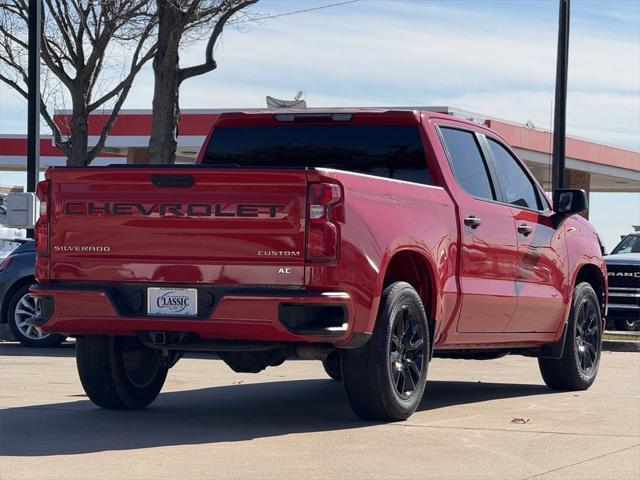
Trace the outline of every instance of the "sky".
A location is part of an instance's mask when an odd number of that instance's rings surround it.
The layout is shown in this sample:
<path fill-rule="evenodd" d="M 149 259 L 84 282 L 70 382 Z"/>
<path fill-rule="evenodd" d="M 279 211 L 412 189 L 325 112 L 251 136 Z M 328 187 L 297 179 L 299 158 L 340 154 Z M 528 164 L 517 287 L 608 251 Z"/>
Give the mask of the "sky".
<path fill-rule="evenodd" d="M 264 107 L 266 95 L 290 99 L 301 89 L 310 107 L 351 106 L 445 105 L 523 123 L 530 120 L 538 127 L 550 129 L 554 92 L 558 5 L 557 0 L 448 0 L 362 0 L 332 7 L 341 0 L 263 0 L 252 10 L 258 17 L 273 16 L 256 22 L 238 23 L 228 26 L 216 51 L 217 71 L 185 81 L 181 91 L 181 108 Z M 567 133 L 640 152 L 640 0 L 572 0 L 571 7 L 570 55 L 567 118 Z M 609 251 L 632 224 L 640 224 L 640 193 L 620 194 L 592 193 L 590 219 L 602 235 Z M 0 134 L 26 132 L 26 103 L 2 84 L 0 94 Z M 150 108 L 153 88 L 152 66 L 148 65 L 138 77 L 124 108 Z M 197 39 L 180 55 L 184 66 L 202 61 L 204 39 Z M 330 7 L 290 15 L 282 14 L 326 6 Z M 0 173 L 0 184 L 16 179 Z"/>

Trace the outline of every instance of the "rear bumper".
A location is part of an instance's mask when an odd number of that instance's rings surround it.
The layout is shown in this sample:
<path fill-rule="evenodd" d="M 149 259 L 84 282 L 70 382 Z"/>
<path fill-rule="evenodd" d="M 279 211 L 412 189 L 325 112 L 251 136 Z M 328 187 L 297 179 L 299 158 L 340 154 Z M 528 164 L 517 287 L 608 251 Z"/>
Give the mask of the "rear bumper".
<path fill-rule="evenodd" d="M 231 288 L 213 287 L 209 290 L 215 301 L 207 313 L 198 318 L 180 317 L 163 317 L 140 315 L 125 309 L 109 287 L 75 286 L 52 287 L 34 286 L 30 292 L 39 299 L 43 307 L 41 316 L 32 319 L 46 332 L 70 335 L 115 335 L 132 336 L 144 332 L 162 332 L 193 333 L 204 339 L 249 341 L 324 342 L 347 348 L 360 335 L 354 335 L 354 309 L 351 297 L 347 292 L 310 292 L 300 289 L 288 289 Z"/>

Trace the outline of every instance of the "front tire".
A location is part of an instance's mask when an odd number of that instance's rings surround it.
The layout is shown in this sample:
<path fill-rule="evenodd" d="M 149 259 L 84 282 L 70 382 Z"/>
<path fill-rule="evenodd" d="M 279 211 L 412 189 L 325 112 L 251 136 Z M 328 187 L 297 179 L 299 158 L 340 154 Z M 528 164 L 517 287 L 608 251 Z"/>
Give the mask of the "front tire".
<path fill-rule="evenodd" d="M 584 282 L 577 285 L 574 290 L 572 307 L 569 316 L 567 332 L 561 359 L 551 359 L 539 358 L 538 362 L 543 379 L 548 387 L 555 390 L 587 390 L 595 380 L 599 366 L 602 337 L 602 320 L 600 307 L 597 295 L 589 283 Z"/>
<path fill-rule="evenodd" d="M 26 324 L 26 320 L 36 315 L 36 310 L 35 299 L 29 293 L 30 284 L 26 284 L 20 288 L 14 293 L 9 302 L 7 312 L 8 316 L 7 320 L 9 328 L 15 340 L 28 347 L 50 347 L 57 346 L 65 340 L 64 336 L 56 334 L 52 334 L 44 332 L 40 328 L 32 326 Z"/>
<path fill-rule="evenodd" d="M 165 381 L 169 365 L 163 358 L 161 351 L 150 349 L 144 346 L 135 338 L 106 336 L 86 336 L 76 339 L 76 363 L 81 382 L 89 399 L 98 406 L 110 409 L 137 409 L 146 407 L 157 397 Z"/>
<path fill-rule="evenodd" d="M 349 401 L 356 415 L 365 420 L 396 421 L 406 419 L 415 412 L 421 401 L 425 388 L 430 349 L 429 333 L 426 314 L 421 299 L 411 285 L 405 282 L 397 282 L 386 287 L 382 295 L 378 316 L 372 337 L 367 344 L 360 348 L 352 350 L 344 350 L 342 354 L 342 378 Z"/>

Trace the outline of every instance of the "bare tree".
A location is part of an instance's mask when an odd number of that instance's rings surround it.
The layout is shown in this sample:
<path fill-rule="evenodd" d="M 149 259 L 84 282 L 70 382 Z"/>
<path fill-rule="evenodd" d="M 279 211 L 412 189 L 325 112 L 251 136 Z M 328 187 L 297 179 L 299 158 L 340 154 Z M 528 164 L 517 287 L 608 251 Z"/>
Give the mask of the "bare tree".
<path fill-rule="evenodd" d="M 154 163 L 174 163 L 176 158 L 177 136 L 177 125 L 180 113 L 179 106 L 179 92 L 182 82 L 188 79 L 214 70 L 217 66 L 214 56 L 215 47 L 225 26 L 230 18 L 250 5 L 254 4 L 259 0 L 157 0 L 158 30 L 157 49 L 153 61 L 155 81 L 153 103 L 152 131 L 149 144 L 150 161 Z M 189 38 L 186 34 L 193 31 L 208 32 L 208 39 L 205 50 L 203 63 L 183 68 L 179 64 L 179 51 L 182 44 Z"/>
<path fill-rule="evenodd" d="M 57 125 L 54 121 L 51 106 L 42 101 L 41 114 L 52 131 L 55 144 L 67 155 L 67 164 L 73 166 L 87 166 L 101 150 L 138 72 L 155 55 L 156 49 L 153 33 L 157 25 L 153 0 L 43 0 L 41 58 L 45 76 L 53 78 L 57 84 L 57 101 L 70 101 L 72 114 L 69 125 Z M 0 79 L 23 96 L 27 97 L 28 0 L 1 0 L 0 5 Z M 88 119 L 91 111 L 111 106 L 111 113 L 95 145 L 89 148 Z"/>

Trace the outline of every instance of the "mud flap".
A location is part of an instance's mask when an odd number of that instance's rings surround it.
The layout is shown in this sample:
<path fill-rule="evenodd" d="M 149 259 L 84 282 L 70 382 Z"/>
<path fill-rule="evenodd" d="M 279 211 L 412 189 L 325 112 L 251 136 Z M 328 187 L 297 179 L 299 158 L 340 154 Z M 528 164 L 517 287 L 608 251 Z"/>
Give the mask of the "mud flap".
<path fill-rule="evenodd" d="M 563 332 L 560 338 L 555 342 L 543 345 L 539 350 L 538 358 L 553 359 L 560 359 L 563 354 L 566 337 L 568 330 L 568 322 L 566 322 L 563 328 Z"/>

